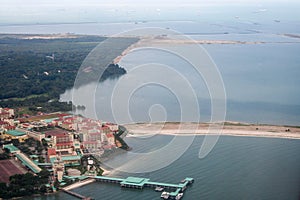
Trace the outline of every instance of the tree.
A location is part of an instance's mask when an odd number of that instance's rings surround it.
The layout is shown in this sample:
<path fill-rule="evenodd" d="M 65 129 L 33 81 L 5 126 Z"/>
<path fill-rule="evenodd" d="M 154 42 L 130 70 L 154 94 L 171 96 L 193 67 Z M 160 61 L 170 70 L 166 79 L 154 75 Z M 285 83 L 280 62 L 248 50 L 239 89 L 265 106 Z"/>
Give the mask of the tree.
<path fill-rule="evenodd" d="M 47 141 L 43 138 L 42 140 L 42 144 L 44 147 L 48 147 L 48 145 Z"/>

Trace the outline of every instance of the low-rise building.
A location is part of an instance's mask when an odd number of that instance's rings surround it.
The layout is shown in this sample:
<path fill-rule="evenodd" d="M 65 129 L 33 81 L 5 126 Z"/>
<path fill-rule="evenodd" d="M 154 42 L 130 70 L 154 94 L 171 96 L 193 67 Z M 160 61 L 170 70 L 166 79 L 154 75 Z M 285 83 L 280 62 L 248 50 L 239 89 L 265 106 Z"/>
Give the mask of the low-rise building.
<path fill-rule="evenodd" d="M 0 119 L 2 120 L 12 118 L 14 115 L 14 109 L 8 108 L 0 108 Z"/>
<path fill-rule="evenodd" d="M 28 140 L 28 137 L 26 133 L 22 131 L 16 130 L 9 130 L 7 131 L 3 132 L 5 133 L 0 133 L 0 135 L 3 140 L 10 141 L 16 139 L 20 141 L 18 142 L 24 142 L 27 138 Z"/>
<path fill-rule="evenodd" d="M 25 133 L 30 137 L 34 138 L 36 140 L 41 141 L 43 141 L 41 140 L 45 138 L 45 134 L 39 132 L 28 130 L 24 130 Z"/>
<path fill-rule="evenodd" d="M 54 130 L 48 131 L 44 134 L 46 138 L 50 138 L 50 147 L 56 149 L 56 151 L 65 151 L 72 154 L 74 146 L 73 141 L 74 141 L 73 136 L 73 134 L 69 132 L 62 130 L 56 129 Z"/>

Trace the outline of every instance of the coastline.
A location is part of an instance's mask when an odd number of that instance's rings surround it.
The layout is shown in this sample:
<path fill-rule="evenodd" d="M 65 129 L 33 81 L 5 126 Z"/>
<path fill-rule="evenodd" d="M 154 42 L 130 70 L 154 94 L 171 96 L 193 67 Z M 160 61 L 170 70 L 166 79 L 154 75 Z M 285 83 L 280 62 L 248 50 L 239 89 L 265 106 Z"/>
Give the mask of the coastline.
<path fill-rule="evenodd" d="M 213 127 L 209 130 L 210 123 L 200 123 L 182 122 L 184 123 L 176 122 L 167 122 L 165 123 L 149 123 L 127 124 L 123 125 L 127 129 L 129 133 L 127 137 L 132 137 L 149 136 L 157 134 L 164 135 L 188 136 L 199 135 L 215 135 L 251 137 L 277 138 L 290 139 L 300 139 L 300 127 L 290 126 L 269 125 L 255 124 L 251 124 L 236 122 L 225 123 L 224 126 L 219 129 Z"/>
<path fill-rule="evenodd" d="M 198 40 L 192 39 L 194 40 L 179 39 L 175 39 L 169 38 L 166 36 L 159 36 L 153 37 L 149 36 L 145 36 L 143 37 L 136 37 L 140 39 L 139 40 L 131 45 L 122 52 L 121 55 L 117 56 L 113 61 L 114 64 L 118 64 L 122 58 L 126 56 L 130 51 L 136 48 L 149 47 L 151 47 L 157 45 L 174 45 L 195 44 L 215 44 L 226 45 L 231 44 L 229 45 L 240 44 L 249 45 L 264 44 L 268 42 L 262 41 L 250 41 L 230 40 Z"/>
<path fill-rule="evenodd" d="M 79 187 L 95 182 L 95 179 L 90 179 L 91 178 L 81 181 L 76 182 L 61 189 L 66 190 L 72 190 Z"/>

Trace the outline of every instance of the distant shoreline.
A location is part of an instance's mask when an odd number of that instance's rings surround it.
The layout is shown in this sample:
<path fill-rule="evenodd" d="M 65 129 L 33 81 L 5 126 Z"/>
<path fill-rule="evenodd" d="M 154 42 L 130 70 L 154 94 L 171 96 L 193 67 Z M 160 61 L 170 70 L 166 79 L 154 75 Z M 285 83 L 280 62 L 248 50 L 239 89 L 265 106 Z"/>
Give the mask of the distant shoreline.
<path fill-rule="evenodd" d="M 157 134 L 164 135 L 176 135 L 180 136 L 201 135 L 218 135 L 235 136 L 256 137 L 273 138 L 296 139 L 300 139 L 300 127 L 294 126 L 265 125 L 261 124 L 252 124 L 237 122 L 225 122 L 223 127 L 219 129 L 213 127 L 209 130 L 210 123 L 202 123 L 182 122 L 184 123 L 176 122 L 167 122 L 165 123 L 145 123 L 127 124 L 123 125 L 127 130 L 129 132 L 128 137 L 132 137 L 149 136 Z"/>

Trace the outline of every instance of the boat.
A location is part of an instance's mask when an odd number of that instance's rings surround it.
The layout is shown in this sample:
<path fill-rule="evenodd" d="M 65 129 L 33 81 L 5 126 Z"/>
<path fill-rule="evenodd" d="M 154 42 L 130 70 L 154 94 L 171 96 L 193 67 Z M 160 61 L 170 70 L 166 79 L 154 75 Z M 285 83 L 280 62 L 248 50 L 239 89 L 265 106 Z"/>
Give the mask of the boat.
<path fill-rule="evenodd" d="M 178 193 L 176 197 L 174 198 L 177 200 L 179 200 L 183 197 L 183 193 Z"/>
<path fill-rule="evenodd" d="M 169 192 L 164 192 L 166 191 L 162 192 L 161 197 L 161 198 L 166 199 L 170 198 L 169 197 Z"/>
<path fill-rule="evenodd" d="M 155 189 L 155 191 L 160 192 L 161 192 L 165 189 L 162 187 L 157 186 Z"/>

